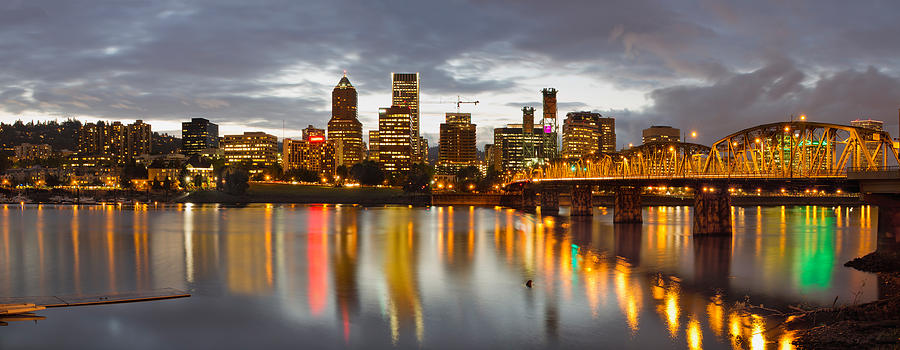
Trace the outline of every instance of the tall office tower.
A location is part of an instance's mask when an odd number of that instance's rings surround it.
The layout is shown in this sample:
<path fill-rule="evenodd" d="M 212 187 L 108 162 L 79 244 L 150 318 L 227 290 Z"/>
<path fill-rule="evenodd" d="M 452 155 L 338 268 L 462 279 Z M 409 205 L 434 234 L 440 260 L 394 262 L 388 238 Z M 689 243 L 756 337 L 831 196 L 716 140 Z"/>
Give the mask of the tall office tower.
<path fill-rule="evenodd" d="M 523 133 L 527 135 L 533 134 L 534 130 L 534 107 L 522 107 L 523 117 Z M 534 151 L 534 145 L 531 141 L 532 137 L 526 137 L 523 146 L 523 156 L 527 164 L 528 163 L 537 157 Z"/>
<path fill-rule="evenodd" d="M 642 143 L 659 142 L 681 142 L 680 133 L 680 129 L 669 126 L 650 126 L 652 127 L 642 130 Z"/>
<path fill-rule="evenodd" d="M 369 140 L 368 155 L 368 159 L 374 161 L 378 162 L 379 140 L 379 130 L 369 130 Z"/>
<path fill-rule="evenodd" d="M 329 140 L 333 140 L 342 144 L 343 146 L 342 162 L 337 165 L 343 165 L 350 166 L 363 160 L 364 149 L 363 144 L 362 123 L 358 120 L 357 93 L 356 89 L 350 82 L 345 73 L 339 82 L 334 88 L 332 92 L 332 116 L 327 125 L 328 130 L 327 135 Z"/>
<path fill-rule="evenodd" d="M 392 176 L 400 175 L 409 171 L 411 166 L 413 154 L 413 140 L 419 139 L 410 137 L 411 121 L 411 111 L 408 107 L 400 106 L 391 106 L 393 107 L 379 109 L 378 152 L 378 159 L 381 166 L 384 171 Z"/>
<path fill-rule="evenodd" d="M 615 119 L 611 117 L 601 117 L 599 120 L 599 152 L 612 153 L 616 151 Z"/>
<path fill-rule="evenodd" d="M 498 168 L 503 171 L 515 172 L 529 166 L 524 156 L 524 145 L 529 142 L 533 143 L 537 161 L 544 161 L 544 135 L 543 128 L 539 126 L 532 129 L 531 133 L 524 132 L 523 125 L 519 124 L 511 124 L 506 127 L 494 129 L 494 142 L 492 148 L 492 152 L 499 156 L 499 164 Z"/>
<path fill-rule="evenodd" d="M 243 134 L 237 135 L 226 135 L 223 141 L 225 161 L 225 166 L 247 166 L 251 174 L 261 173 L 262 171 L 275 163 L 277 159 L 277 139 L 275 136 L 261 132 L 244 132 Z"/>
<path fill-rule="evenodd" d="M 419 90 L 419 73 L 391 73 L 392 83 L 392 106 L 409 108 L 410 112 L 410 134 L 412 141 L 413 157 L 412 162 L 422 161 L 421 157 L 424 145 L 420 139 Z"/>
<path fill-rule="evenodd" d="M 471 123 L 471 113 L 446 113 L 445 118 L 445 123 L 440 124 L 440 132 L 438 165 L 440 170 L 449 174 L 454 174 L 460 169 L 477 163 L 476 140 L 476 125 Z"/>
<path fill-rule="evenodd" d="M 558 141 L 557 98 L 557 90 L 554 88 L 546 88 L 542 90 L 543 100 L 543 117 L 542 122 L 544 134 L 544 148 L 545 156 L 551 159 L 558 157 Z"/>
<path fill-rule="evenodd" d="M 500 147 L 497 147 L 493 144 L 486 144 L 484 148 L 485 162 L 487 165 L 488 169 L 494 170 L 499 172 L 502 168 L 501 166 L 501 162 Z"/>
<path fill-rule="evenodd" d="M 107 124 L 103 131 L 103 151 L 102 153 L 108 156 L 117 163 L 123 163 L 126 155 L 126 126 L 118 121 Z"/>
<path fill-rule="evenodd" d="M 566 114 L 563 126 L 562 139 L 562 156 L 565 158 L 579 158 L 599 152 L 599 122 L 600 114 L 588 112 L 571 112 Z"/>
<path fill-rule="evenodd" d="M 152 145 L 152 136 L 151 125 L 145 123 L 141 120 L 137 120 L 133 123 L 126 126 L 126 141 L 127 145 L 126 150 L 126 159 L 133 159 L 144 154 L 150 154 Z"/>
<path fill-rule="evenodd" d="M 182 153 L 188 155 L 201 153 L 204 149 L 219 148 L 218 129 L 218 125 L 210 122 L 209 120 L 202 118 L 192 118 L 191 122 L 182 122 Z"/>

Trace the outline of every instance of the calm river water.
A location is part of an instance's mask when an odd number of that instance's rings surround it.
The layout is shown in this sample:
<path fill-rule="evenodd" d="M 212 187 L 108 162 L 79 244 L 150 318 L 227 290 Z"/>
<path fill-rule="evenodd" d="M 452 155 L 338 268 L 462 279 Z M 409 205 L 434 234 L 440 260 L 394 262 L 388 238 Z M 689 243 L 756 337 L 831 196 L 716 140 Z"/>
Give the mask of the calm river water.
<path fill-rule="evenodd" d="M 0 348 L 160 349 L 165 348 L 545 348 L 789 348 L 792 336 L 760 316 L 732 311 L 735 300 L 777 308 L 801 304 L 825 306 L 875 300 L 879 294 L 875 276 L 841 266 L 845 261 L 875 250 L 877 214 L 875 207 L 734 207 L 734 237 L 692 237 L 690 207 L 645 207 L 644 225 L 612 225 L 612 211 L 599 207 L 591 219 L 532 215 L 501 208 L 445 207 L 418 208 L 394 207 L 259 205 L 236 207 L 186 205 L 153 207 L 0 205 L 0 297 L 120 292 L 174 287 L 194 294 L 189 298 L 140 303 L 49 309 L 37 313 L 47 319 L 36 322 L 14 322 L 0 329 Z M 526 280 L 534 280 L 533 288 L 524 287 Z"/>

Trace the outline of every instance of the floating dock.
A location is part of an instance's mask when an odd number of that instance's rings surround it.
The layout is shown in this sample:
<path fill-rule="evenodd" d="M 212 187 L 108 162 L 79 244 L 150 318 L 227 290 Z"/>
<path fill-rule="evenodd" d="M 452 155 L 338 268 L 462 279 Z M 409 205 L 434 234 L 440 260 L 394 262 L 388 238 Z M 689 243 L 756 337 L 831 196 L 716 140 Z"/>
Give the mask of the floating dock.
<path fill-rule="evenodd" d="M 155 290 L 109 293 L 105 294 L 52 296 L 18 297 L 0 297 L 0 305 L 9 306 L 8 310 L 23 310 L 22 313 L 33 311 L 23 306 L 28 306 L 39 309 L 50 308 L 93 305 L 136 302 L 190 297 L 191 295 L 183 291 L 171 288 L 164 288 Z M 4 312 L 0 307 L 0 315 Z M 12 311 L 7 314 L 14 314 Z"/>

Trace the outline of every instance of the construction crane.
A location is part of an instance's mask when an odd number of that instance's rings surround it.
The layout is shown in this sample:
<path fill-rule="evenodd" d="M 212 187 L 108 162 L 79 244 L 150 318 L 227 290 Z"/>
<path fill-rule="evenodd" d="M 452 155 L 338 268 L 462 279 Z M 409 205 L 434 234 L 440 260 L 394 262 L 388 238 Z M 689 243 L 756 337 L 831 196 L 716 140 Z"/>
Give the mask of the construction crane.
<path fill-rule="evenodd" d="M 457 96 L 457 103 L 456 101 L 457 107 L 457 113 L 461 112 L 460 111 L 461 104 L 473 104 L 474 106 L 478 106 L 476 105 L 481 101 L 462 101 L 460 97 L 461 96 Z"/>
<path fill-rule="evenodd" d="M 457 113 L 459 113 L 461 109 L 461 105 L 464 104 L 471 104 L 476 105 L 480 103 L 480 101 L 463 101 L 460 96 L 457 96 L 457 100 L 455 102 L 453 101 L 446 101 L 442 99 L 438 101 L 422 101 L 419 103 L 424 104 L 440 104 L 455 103 L 457 106 Z"/>

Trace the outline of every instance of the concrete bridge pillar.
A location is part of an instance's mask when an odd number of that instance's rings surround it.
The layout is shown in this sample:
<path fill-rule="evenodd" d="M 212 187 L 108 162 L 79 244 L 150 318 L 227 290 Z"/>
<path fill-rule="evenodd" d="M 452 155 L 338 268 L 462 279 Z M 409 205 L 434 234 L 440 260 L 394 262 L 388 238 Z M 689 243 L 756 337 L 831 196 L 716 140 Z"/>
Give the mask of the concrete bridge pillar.
<path fill-rule="evenodd" d="M 524 186 L 522 192 L 521 210 L 532 213 L 536 211 L 537 201 L 537 194 L 533 186 Z"/>
<path fill-rule="evenodd" d="M 641 191 L 640 187 L 621 187 L 617 189 L 615 196 L 614 217 L 614 223 L 642 223 L 642 214 Z"/>
<path fill-rule="evenodd" d="M 559 212 L 559 191 L 554 187 L 550 186 L 546 186 L 542 188 L 540 196 L 541 197 L 540 204 L 542 214 L 555 214 Z"/>
<path fill-rule="evenodd" d="M 729 193 L 722 189 L 716 189 L 712 191 L 697 192 L 695 199 L 693 217 L 693 235 L 729 234 L 732 234 L 731 215 L 731 205 Z"/>
<path fill-rule="evenodd" d="M 592 195 L 591 185 L 574 185 L 572 192 L 571 216 L 590 216 L 593 214 Z"/>
<path fill-rule="evenodd" d="M 878 251 L 895 252 L 900 251 L 900 194 L 866 194 L 864 197 L 865 202 L 869 204 L 878 206 L 877 244 L 876 249 Z"/>

